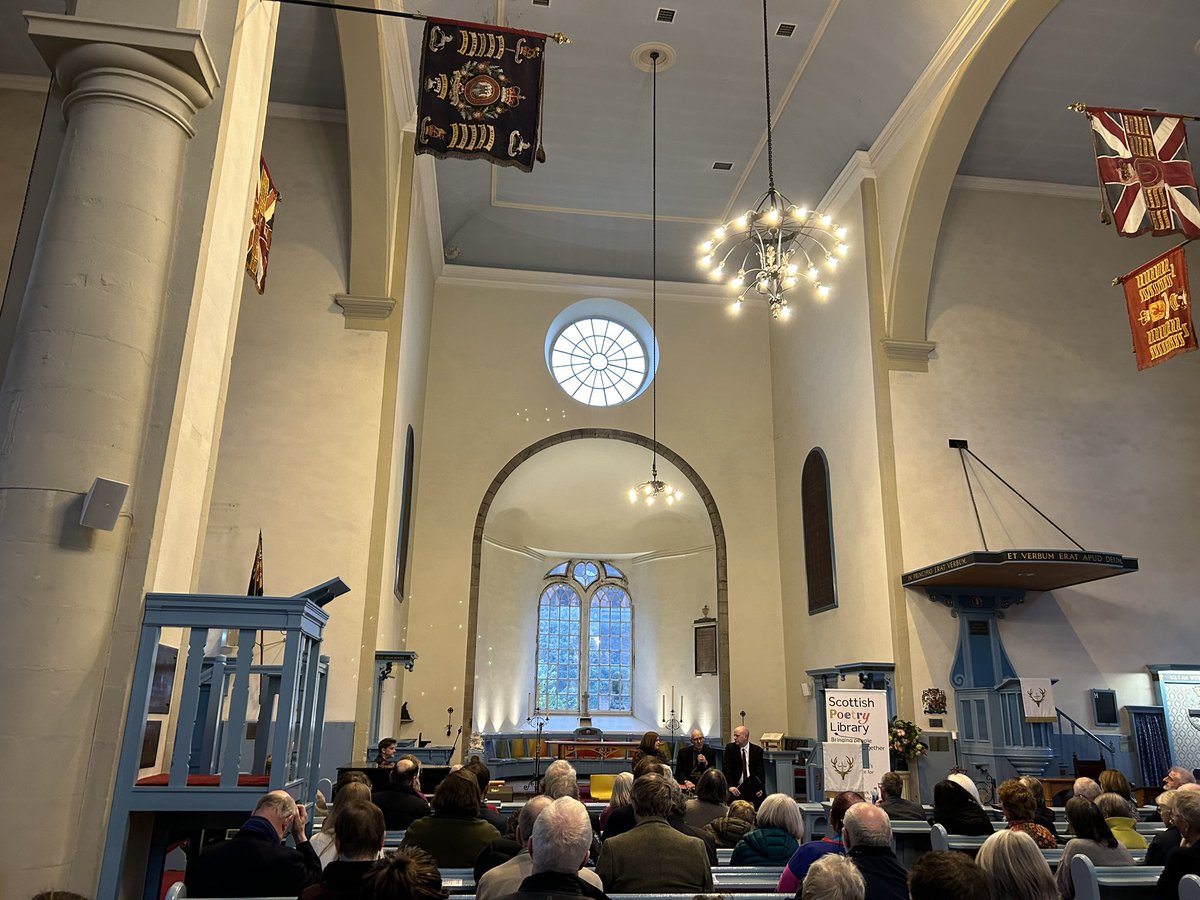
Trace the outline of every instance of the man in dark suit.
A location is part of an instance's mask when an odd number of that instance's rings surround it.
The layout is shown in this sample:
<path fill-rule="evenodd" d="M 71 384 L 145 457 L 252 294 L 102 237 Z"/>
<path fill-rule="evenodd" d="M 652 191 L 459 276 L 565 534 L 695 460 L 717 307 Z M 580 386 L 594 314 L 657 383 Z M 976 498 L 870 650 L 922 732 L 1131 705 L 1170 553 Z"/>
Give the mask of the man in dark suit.
<path fill-rule="evenodd" d="M 305 887 L 320 881 L 322 873 L 320 861 L 308 841 L 305 830 L 307 819 L 305 808 L 296 804 L 292 797 L 283 791 L 272 791 L 260 799 L 251 816 L 232 839 L 210 847 L 189 864 L 185 880 L 188 894 L 197 897 L 296 896 Z M 281 841 L 290 831 L 297 849 L 284 846 Z"/>
<path fill-rule="evenodd" d="M 883 810 L 868 803 L 856 803 L 847 811 L 843 824 L 843 840 L 847 854 L 863 876 L 866 888 L 865 900 L 909 900 L 906 870 L 899 862 L 892 848 L 892 834 L 889 817 Z"/>
<path fill-rule="evenodd" d="M 697 728 L 690 732 L 690 745 L 681 749 L 676 756 L 675 779 L 683 790 L 694 790 L 701 774 L 708 768 L 715 766 L 716 760 L 716 751 L 706 744 L 703 732 Z"/>
<path fill-rule="evenodd" d="M 414 820 L 430 815 L 430 805 L 416 790 L 415 781 L 419 773 L 419 766 L 409 758 L 402 758 L 397 762 L 389 776 L 389 783 L 385 789 L 373 793 L 372 800 L 383 812 L 387 830 L 405 830 Z"/>
<path fill-rule="evenodd" d="M 893 772 L 883 774 L 879 784 L 880 798 L 877 805 L 887 813 L 890 820 L 926 821 L 927 816 L 922 805 L 903 798 L 903 782 L 900 776 Z"/>
<path fill-rule="evenodd" d="M 632 789 L 632 803 L 638 824 L 632 831 L 612 837 L 605 841 L 596 869 L 607 893 L 711 893 L 713 886 L 713 878 L 704 841 L 684 834 L 671 827 L 667 820 L 672 808 L 672 782 L 664 775 L 648 774 L 636 779 Z"/>
<path fill-rule="evenodd" d="M 743 725 L 738 725 L 733 732 L 734 741 L 725 747 L 722 762 L 722 770 L 730 787 L 731 799 L 744 799 L 754 803 L 756 807 L 765 796 L 765 771 L 762 747 L 750 743 L 748 729 Z"/>

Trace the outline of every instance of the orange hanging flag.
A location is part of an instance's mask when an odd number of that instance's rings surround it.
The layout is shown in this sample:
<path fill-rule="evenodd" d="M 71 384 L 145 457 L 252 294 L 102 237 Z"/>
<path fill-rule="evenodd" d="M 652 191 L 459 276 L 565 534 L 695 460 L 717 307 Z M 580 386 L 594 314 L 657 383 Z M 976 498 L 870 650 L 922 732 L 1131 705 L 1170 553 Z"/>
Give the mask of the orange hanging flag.
<path fill-rule="evenodd" d="M 246 271 L 252 279 L 259 294 L 264 294 L 268 258 L 271 242 L 276 206 L 281 199 L 264 159 L 260 154 L 260 173 L 252 213 L 252 226 L 246 258 Z"/>
<path fill-rule="evenodd" d="M 1186 259 L 1182 244 L 1116 280 L 1124 286 L 1138 370 L 1156 366 L 1178 354 L 1196 349 L 1197 344 L 1190 315 L 1190 299 Z"/>

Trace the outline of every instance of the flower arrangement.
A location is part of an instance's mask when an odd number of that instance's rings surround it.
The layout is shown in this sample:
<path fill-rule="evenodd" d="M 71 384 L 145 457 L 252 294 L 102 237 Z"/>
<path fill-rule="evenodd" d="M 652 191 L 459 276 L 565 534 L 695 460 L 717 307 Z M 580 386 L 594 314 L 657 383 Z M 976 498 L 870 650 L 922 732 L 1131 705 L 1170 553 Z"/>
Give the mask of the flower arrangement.
<path fill-rule="evenodd" d="M 927 745 L 920 741 L 921 728 L 914 723 L 903 720 L 897 717 L 892 719 L 889 723 L 889 747 L 892 752 L 904 758 L 914 758 L 926 753 L 928 749 Z"/>

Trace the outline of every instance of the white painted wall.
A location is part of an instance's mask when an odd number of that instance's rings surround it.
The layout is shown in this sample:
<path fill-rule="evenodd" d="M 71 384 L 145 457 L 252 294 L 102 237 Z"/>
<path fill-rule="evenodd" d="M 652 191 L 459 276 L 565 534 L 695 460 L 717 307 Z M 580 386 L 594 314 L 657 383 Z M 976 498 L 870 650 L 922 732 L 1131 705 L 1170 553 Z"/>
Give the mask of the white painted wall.
<path fill-rule="evenodd" d="M 938 342 L 927 374 L 895 372 L 891 376 L 905 571 L 981 547 L 957 452 L 947 448 L 947 438 L 967 438 L 973 450 L 1088 549 L 1120 552 L 1140 559 L 1139 573 L 1030 597 L 1024 605 L 1010 609 L 999 627 L 1007 650 L 1020 675 L 1059 677 L 1055 699 L 1066 712 L 1090 726 L 1089 688 L 1113 687 L 1121 705 L 1157 703 L 1145 664 L 1194 658 L 1194 632 L 1176 626 L 1192 619 L 1196 591 L 1192 560 L 1200 530 L 1200 483 L 1195 474 L 1196 447 L 1200 439 L 1200 354 L 1189 354 L 1142 373 L 1136 371 L 1122 291 L 1109 281 L 1163 251 L 1175 241 L 1149 238 L 1123 239 L 1096 221 L 1098 197 L 1072 199 L 955 189 L 946 215 L 929 304 L 929 339 Z M 990 548 L 1070 547 L 1069 543 L 985 473 L 975 492 Z M 917 591 L 907 593 L 915 687 L 946 686 L 957 638 L 957 622 Z"/>
<path fill-rule="evenodd" d="M 414 584 L 408 623 L 408 647 L 421 655 L 416 669 L 406 680 L 407 698 L 418 727 L 443 722 L 446 707 L 461 709 L 467 641 L 476 637 L 466 634 L 473 529 L 485 490 L 502 467 L 518 452 L 548 435 L 588 425 L 649 433 L 650 395 L 614 409 L 591 409 L 568 399 L 552 381 L 544 363 L 543 344 L 550 321 L 567 305 L 583 298 L 608 295 L 649 313 L 648 292 L 641 283 L 613 280 L 597 283 L 522 272 L 522 283 L 506 284 L 502 273 L 482 272 L 473 280 L 443 275 L 438 286 L 433 327 L 414 558 Z M 782 729 L 787 688 L 781 664 L 782 657 L 771 438 L 770 381 L 767 360 L 765 309 L 732 319 L 724 305 L 666 296 L 660 287 L 659 316 L 660 336 L 659 439 L 691 464 L 712 490 L 723 520 L 728 546 L 733 705 L 747 708 L 766 731 Z M 523 409 L 561 411 L 550 423 L 534 415 L 526 422 Z M 523 703 L 529 689 L 523 684 L 510 689 Z M 677 635 L 690 654 L 690 628 Z M 630 481 L 647 476 L 641 469 L 630 473 Z"/>
<path fill-rule="evenodd" d="M 366 579 L 385 342 L 384 333 L 345 329 L 343 316 L 331 297 L 345 290 L 347 267 L 347 189 L 344 126 L 328 123 L 272 118 L 267 123 L 264 153 L 283 198 L 276 216 L 266 293 L 261 298 L 245 280 L 200 582 L 200 590 L 234 593 L 245 591 L 259 528 L 263 531 L 266 593 L 286 596 L 339 574 L 352 589 L 330 605 L 323 652 L 332 658 L 326 721 L 342 722 L 354 720 L 356 670 L 362 635 L 361 598 Z"/>
<path fill-rule="evenodd" d="M 798 685 L 810 681 L 805 670 L 845 663 L 893 661 L 883 538 L 883 520 L 861 212 L 857 193 L 835 217 L 848 228 L 851 253 L 830 279 L 831 296 L 824 302 L 811 298 L 805 289 L 797 291 L 790 320 L 772 323 L 771 354 L 785 658 L 789 685 L 789 734 L 815 735 L 816 719 L 814 700 L 803 696 Z M 808 610 L 800 485 L 801 472 L 808 453 L 818 445 L 825 451 L 829 469 L 838 607 L 810 616 Z"/>
<path fill-rule="evenodd" d="M 0 285 L 6 280 L 19 226 L 46 98 L 45 92 L 38 92 L 0 88 L 0 119 L 5 125 L 0 131 L 0 267 Z"/>

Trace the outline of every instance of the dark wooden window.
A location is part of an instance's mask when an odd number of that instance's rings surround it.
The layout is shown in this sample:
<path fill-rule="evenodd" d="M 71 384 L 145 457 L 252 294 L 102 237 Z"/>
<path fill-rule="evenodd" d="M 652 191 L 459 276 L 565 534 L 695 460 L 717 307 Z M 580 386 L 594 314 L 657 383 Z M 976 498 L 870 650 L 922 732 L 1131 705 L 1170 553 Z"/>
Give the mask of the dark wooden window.
<path fill-rule="evenodd" d="M 803 525 L 809 613 L 814 614 L 837 606 L 835 568 L 828 466 L 824 453 L 820 448 L 813 448 L 808 455 L 802 471 L 801 490 Z"/>

